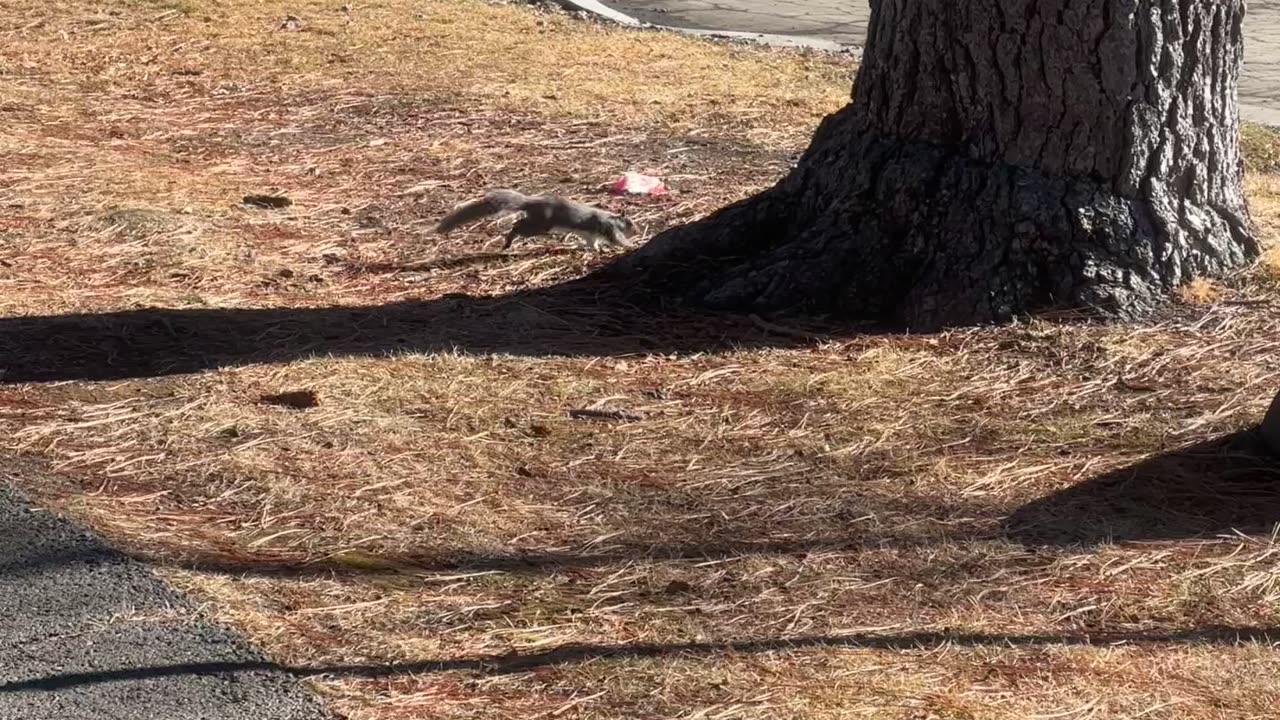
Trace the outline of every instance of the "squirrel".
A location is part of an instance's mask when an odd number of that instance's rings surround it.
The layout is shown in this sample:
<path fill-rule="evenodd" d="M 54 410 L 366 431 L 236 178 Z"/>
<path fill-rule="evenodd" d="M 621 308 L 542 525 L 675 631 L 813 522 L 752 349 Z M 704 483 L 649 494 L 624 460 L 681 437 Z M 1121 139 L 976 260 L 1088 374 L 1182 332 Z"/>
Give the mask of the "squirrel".
<path fill-rule="evenodd" d="M 493 190 L 480 198 L 458 206 L 439 221 L 435 229 L 437 233 L 446 234 L 460 226 L 490 217 L 499 217 L 519 212 L 524 213 L 507 234 L 502 250 L 509 250 L 518 238 L 561 233 L 572 233 L 584 239 L 586 247 L 599 252 L 602 243 L 617 248 L 629 247 L 626 239 L 637 231 L 631 219 L 592 206 L 553 196 L 530 196 L 511 190 Z"/>

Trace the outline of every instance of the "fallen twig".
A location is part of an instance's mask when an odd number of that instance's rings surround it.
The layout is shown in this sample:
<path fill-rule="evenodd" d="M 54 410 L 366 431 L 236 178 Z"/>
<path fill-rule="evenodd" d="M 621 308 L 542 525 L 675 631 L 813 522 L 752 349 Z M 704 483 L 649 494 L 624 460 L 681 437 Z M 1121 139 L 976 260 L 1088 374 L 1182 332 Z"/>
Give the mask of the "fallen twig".
<path fill-rule="evenodd" d="M 634 413 L 618 410 L 574 409 L 569 411 L 569 416 L 573 419 L 604 420 L 608 420 L 632 422 L 643 420 L 643 416 Z"/>
<path fill-rule="evenodd" d="M 823 342 L 831 340 L 829 336 L 809 332 L 776 324 L 765 320 L 756 314 L 752 314 L 748 316 L 752 323 L 761 329 L 766 331 L 785 336 L 808 341 Z"/>

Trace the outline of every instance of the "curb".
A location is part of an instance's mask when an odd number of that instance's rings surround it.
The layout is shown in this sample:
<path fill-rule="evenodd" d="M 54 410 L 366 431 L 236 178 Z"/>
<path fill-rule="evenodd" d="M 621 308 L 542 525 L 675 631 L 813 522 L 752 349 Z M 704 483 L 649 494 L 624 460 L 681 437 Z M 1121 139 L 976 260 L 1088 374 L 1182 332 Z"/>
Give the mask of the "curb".
<path fill-rule="evenodd" d="M 713 39 L 725 39 L 754 42 L 773 47 L 801 48 L 818 50 L 835 53 L 860 53 L 860 47 L 807 36 L 698 29 L 671 26 L 648 23 L 611 8 L 596 0 L 553 0 L 557 4 L 569 11 L 584 12 L 629 27 L 663 30 Z"/>

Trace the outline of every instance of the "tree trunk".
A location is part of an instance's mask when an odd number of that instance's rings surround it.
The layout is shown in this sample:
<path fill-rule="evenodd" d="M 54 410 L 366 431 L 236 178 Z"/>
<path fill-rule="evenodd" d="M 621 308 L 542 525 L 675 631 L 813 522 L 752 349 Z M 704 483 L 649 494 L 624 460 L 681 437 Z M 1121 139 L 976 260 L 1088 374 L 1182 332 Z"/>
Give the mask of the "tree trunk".
<path fill-rule="evenodd" d="M 1280 392 L 1274 399 L 1260 427 L 1261 434 L 1269 450 L 1273 453 L 1280 455 Z"/>
<path fill-rule="evenodd" d="M 722 309 L 760 311 L 807 310 L 878 320 L 923 331 L 958 324 L 1003 322 L 1020 315 L 1053 309 L 1090 309 L 1131 318 L 1154 306 L 1170 289 L 1194 277 L 1220 276 L 1245 264 L 1259 253 L 1244 199 L 1238 140 L 1237 83 L 1242 55 L 1243 0 L 880 0 L 874 1 L 870 33 L 850 105 L 824 120 L 798 166 L 777 186 L 694 223 L 662 234 L 612 268 L 664 279 L 664 289 Z"/>

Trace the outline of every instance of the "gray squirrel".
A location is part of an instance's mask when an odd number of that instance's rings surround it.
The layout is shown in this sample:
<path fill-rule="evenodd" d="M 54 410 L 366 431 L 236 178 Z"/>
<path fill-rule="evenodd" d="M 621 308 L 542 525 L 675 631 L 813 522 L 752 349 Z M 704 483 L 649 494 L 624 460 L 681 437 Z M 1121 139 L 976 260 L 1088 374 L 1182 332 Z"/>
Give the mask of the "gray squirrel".
<path fill-rule="evenodd" d="M 511 190 L 502 189 L 489 192 L 481 198 L 458 206 L 439 221 L 435 229 L 437 233 L 446 234 L 459 227 L 488 217 L 499 217 L 519 212 L 523 214 L 507 234 L 502 250 L 508 250 L 518 238 L 563 233 L 572 233 L 582 238 L 590 249 L 599 251 L 603 243 L 618 248 L 628 247 L 627 238 L 636 233 L 636 227 L 630 219 L 592 206 L 553 196 L 530 196 Z"/>

